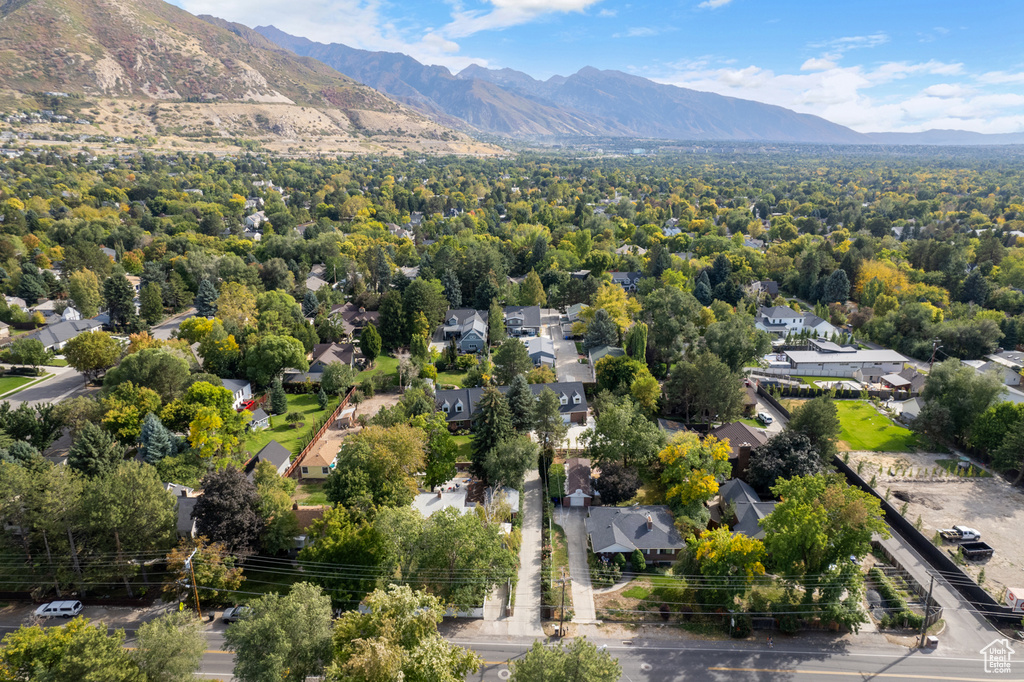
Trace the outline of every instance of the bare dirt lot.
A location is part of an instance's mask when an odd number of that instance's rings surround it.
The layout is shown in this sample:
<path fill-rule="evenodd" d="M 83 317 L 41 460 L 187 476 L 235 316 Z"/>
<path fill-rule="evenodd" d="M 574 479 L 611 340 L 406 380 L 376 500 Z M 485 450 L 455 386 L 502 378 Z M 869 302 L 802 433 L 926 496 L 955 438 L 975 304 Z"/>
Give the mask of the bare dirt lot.
<path fill-rule="evenodd" d="M 1024 526 L 1024 491 L 1013 488 L 1000 477 L 958 477 L 947 472 L 937 464 L 937 460 L 955 457 L 947 454 L 893 454 L 866 452 L 852 452 L 849 463 L 867 481 L 875 478 L 874 488 L 883 495 L 889 490 L 889 501 L 898 509 L 906 503 L 905 517 L 912 522 L 920 521 L 920 528 L 926 537 L 933 537 L 937 529 L 962 525 L 979 530 L 982 539 L 996 550 L 992 559 L 978 562 L 967 562 L 963 568 L 976 580 L 984 569 L 984 588 L 998 600 L 1002 601 L 1006 587 L 1024 587 L 1024 545 L 1021 541 L 1021 530 Z M 955 550 L 956 544 L 944 543 L 944 549 Z"/>

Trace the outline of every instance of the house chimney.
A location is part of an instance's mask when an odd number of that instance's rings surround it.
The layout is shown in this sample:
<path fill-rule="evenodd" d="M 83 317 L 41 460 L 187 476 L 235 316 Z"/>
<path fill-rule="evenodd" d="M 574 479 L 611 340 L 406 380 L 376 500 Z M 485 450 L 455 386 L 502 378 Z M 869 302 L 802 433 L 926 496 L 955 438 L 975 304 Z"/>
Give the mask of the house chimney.
<path fill-rule="evenodd" d="M 738 447 L 738 455 L 736 465 L 736 470 L 733 475 L 742 479 L 749 467 L 752 446 L 748 443 L 744 442 Z"/>
<path fill-rule="evenodd" d="M 365 313 L 366 312 L 365 307 L 360 306 L 358 310 L 360 314 L 361 313 Z"/>
<path fill-rule="evenodd" d="M 183 488 L 181 490 L 181 497 L 187 497 L 187 489 Z"/>
<path fill-rule="evenodd" d="M 653 528 L 653 519 L 651 515 L 647 513 L 646 520 L 646 526 L 648 531 L 652 530 Z"/>

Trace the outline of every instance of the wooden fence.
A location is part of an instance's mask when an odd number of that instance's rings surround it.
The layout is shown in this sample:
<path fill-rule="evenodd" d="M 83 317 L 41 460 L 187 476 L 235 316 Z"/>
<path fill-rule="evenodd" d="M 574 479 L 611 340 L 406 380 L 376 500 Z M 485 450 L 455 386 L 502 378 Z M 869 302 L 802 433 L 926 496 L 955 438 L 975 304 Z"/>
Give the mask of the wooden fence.
<path fill-rule="evenodd" d="M 283 477 L 290 477 L 298 468 L 305 457 L 313 448 L 317 446 L 320 440 L 333 423 L 347 406 L 356 390 L 354 385 L 339 405 L 331 414 L 311 439 L 296 456 L 292 464 L 285 473 Z"/>

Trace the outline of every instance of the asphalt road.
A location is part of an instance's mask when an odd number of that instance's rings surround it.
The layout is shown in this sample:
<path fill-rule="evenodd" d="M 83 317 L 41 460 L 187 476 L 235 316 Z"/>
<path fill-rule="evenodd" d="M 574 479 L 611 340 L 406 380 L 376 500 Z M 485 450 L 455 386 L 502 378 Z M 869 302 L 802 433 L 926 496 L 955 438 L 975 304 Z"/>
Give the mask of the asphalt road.
<path fill-rule="evenodd" d="M 166 340 L 170 339 L 172 332 L 178 328 L 183 320 L 196 315 L 196 309 L 191 307 L 184 311 L 151 328 L 151 334 L 155 339 Z"/>
<path fill-rule="evenodd" d="M 85 386 L 85 380 L 83 376 L 71 367 L 47 367 L 43 370 L 56 376 L 41 383 L 21 391 L 3 400 L 10 403 L 12 407 L 17 407 L 24 403 L 32 405 L 47 403 L 56 403 Z"/>

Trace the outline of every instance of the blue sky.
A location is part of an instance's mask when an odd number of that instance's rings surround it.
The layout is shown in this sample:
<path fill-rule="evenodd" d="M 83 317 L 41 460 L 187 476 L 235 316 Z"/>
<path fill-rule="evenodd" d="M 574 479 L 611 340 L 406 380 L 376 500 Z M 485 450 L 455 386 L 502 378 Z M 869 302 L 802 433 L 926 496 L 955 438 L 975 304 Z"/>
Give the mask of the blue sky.
<path fill-rule="evenodd" d="M 321 42 L 337 42 L 364 49 L 405 52 L 425 63 L 445 65 L 455 72 L 472 63 L 494 68 L 510 67 L 540 78 L 570 74 L 585 66 L 621 70 L 661 82 L 779 105 L 804 113 L 814 114 L 861 131 L 914 131 L 947 128 L 992 132 L 1024 132 L 1024 41 L 1020 37 L 1024 8 L 1021 0 L 996 0 L 972 4 L 947 0 L 863 0 L 856 2 L 813 0 L 171 0 L 193 13 L 207 13 L 251 26 L 266 24 Z"/>

